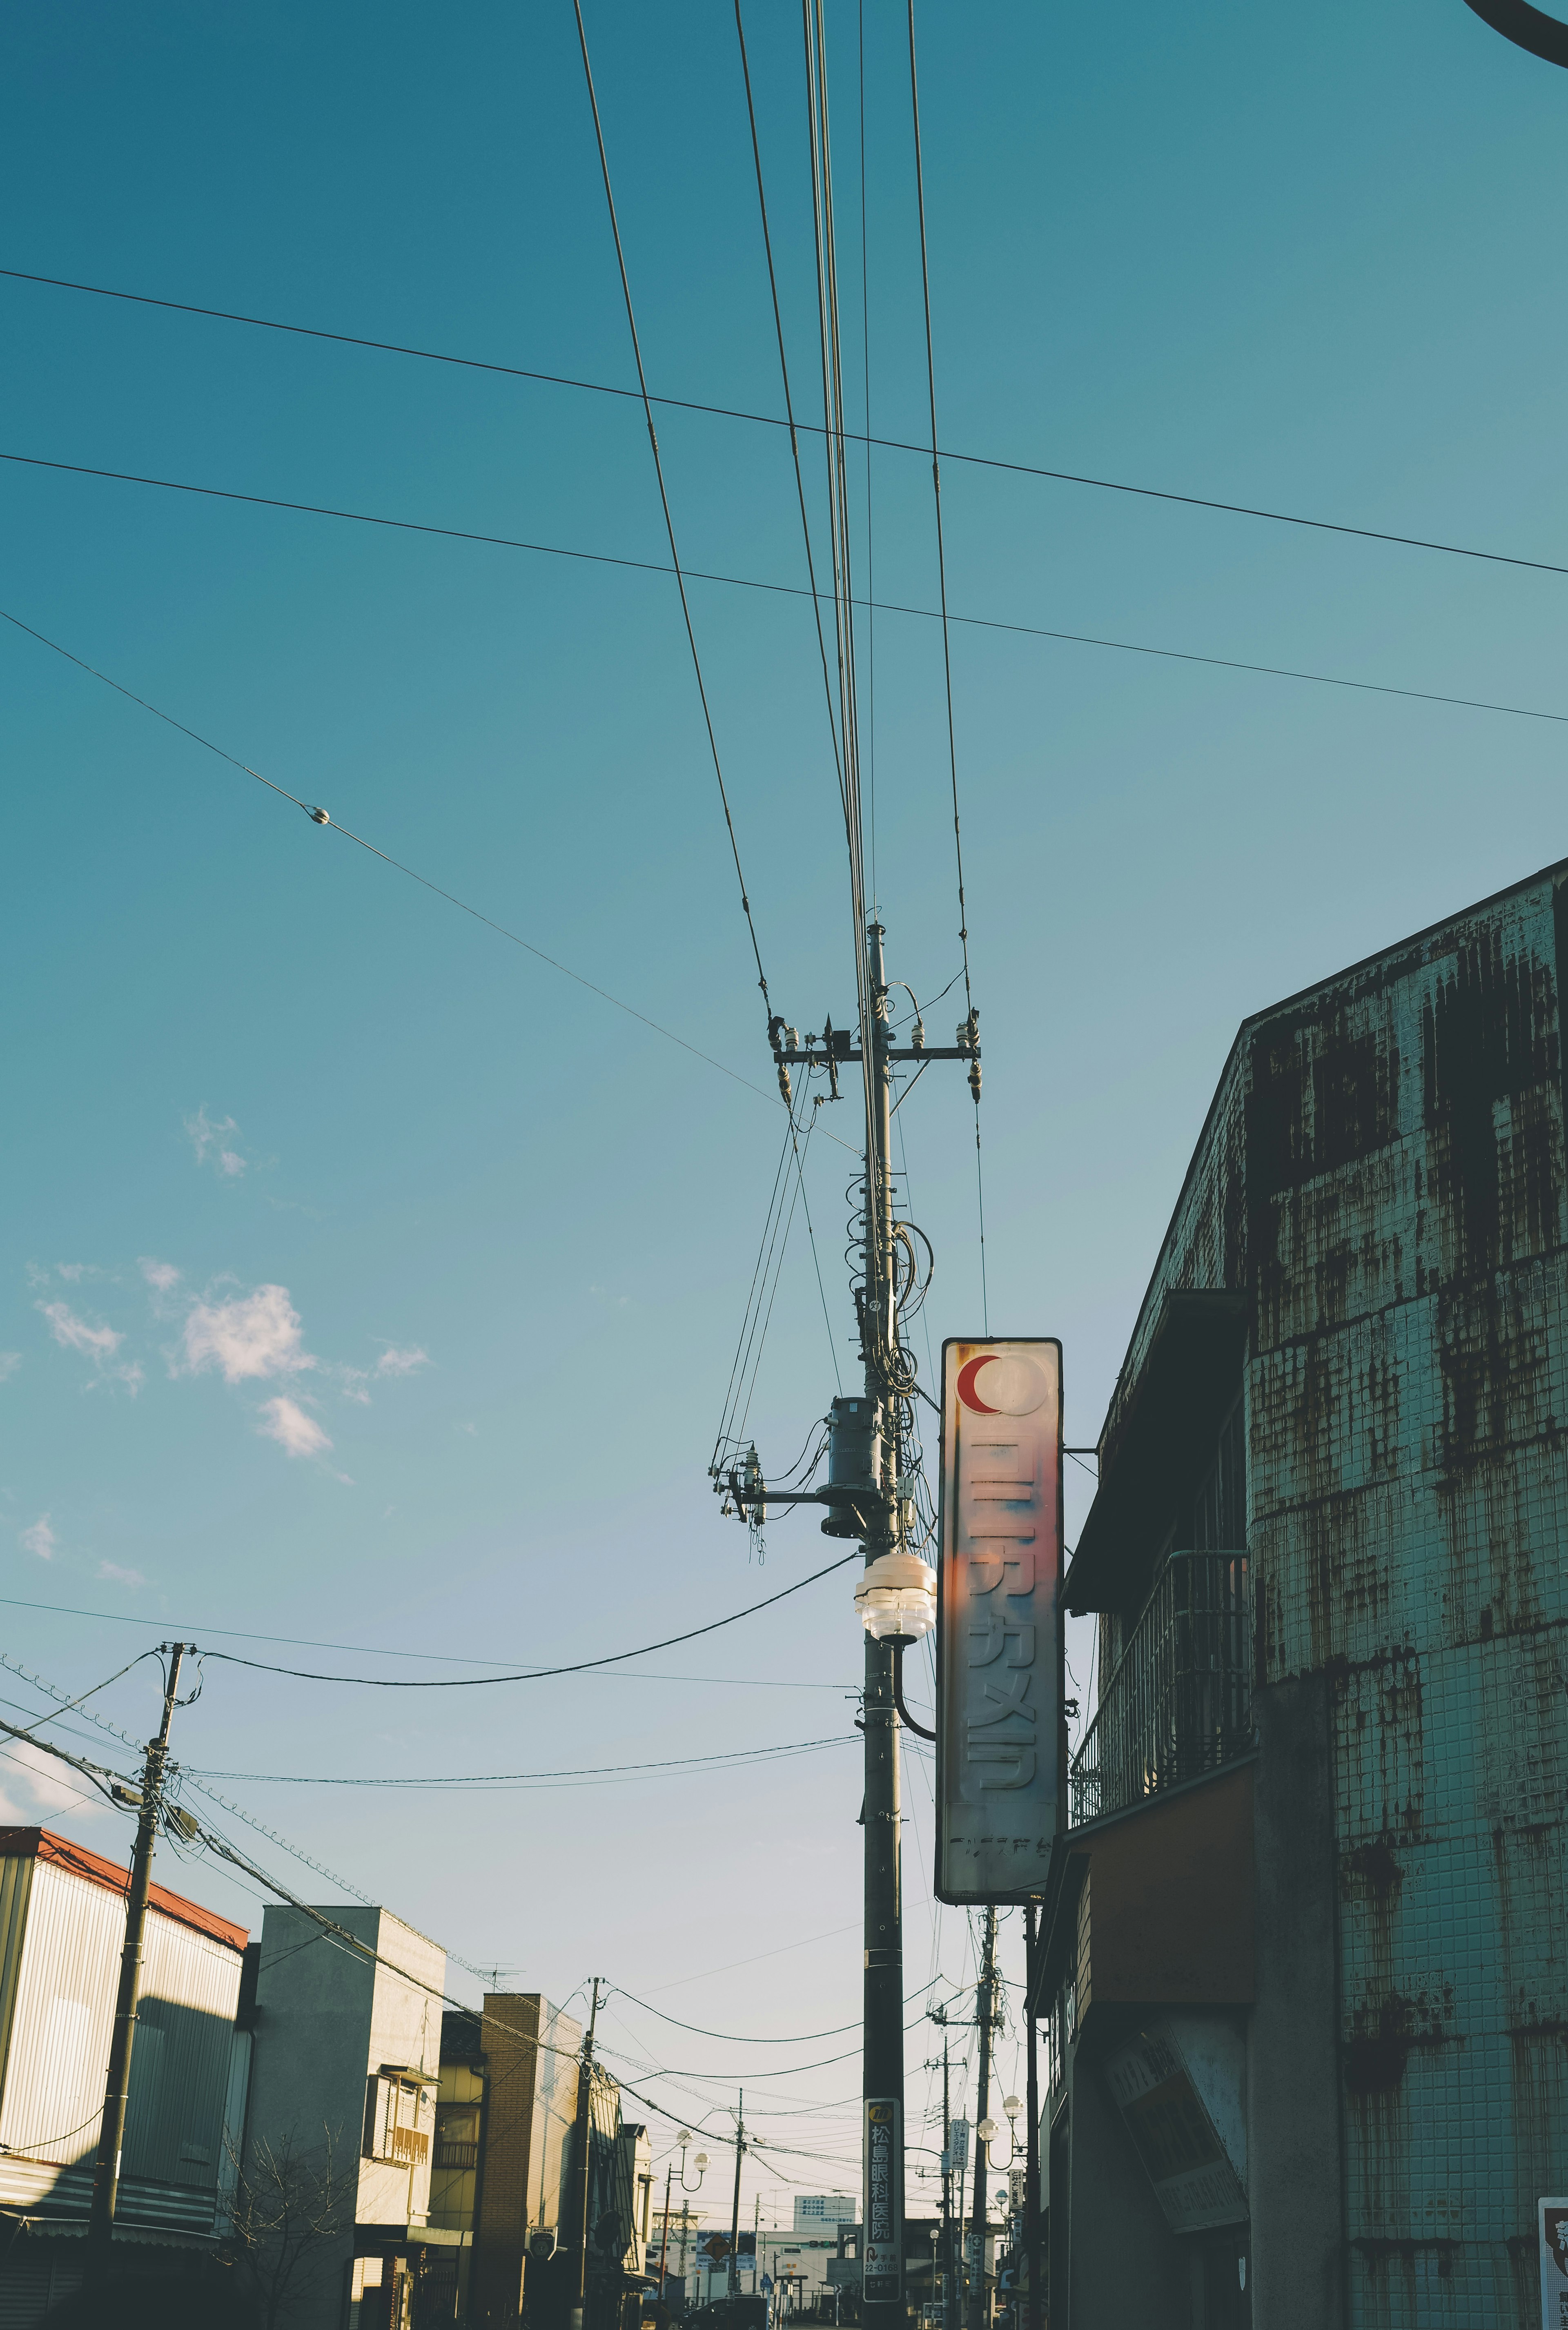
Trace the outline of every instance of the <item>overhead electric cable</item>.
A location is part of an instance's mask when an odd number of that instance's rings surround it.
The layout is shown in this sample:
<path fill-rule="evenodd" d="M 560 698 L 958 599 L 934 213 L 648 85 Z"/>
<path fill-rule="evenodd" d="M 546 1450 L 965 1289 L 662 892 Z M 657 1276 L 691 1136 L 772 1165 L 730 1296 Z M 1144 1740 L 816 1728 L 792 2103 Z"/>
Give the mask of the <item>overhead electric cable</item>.
<path fill-rule="evenodd" d="M 487 1687 L 538 1680 L 611 1665 L 704 1635 L 755 1614 L 799 1591 L 859 1558 L 854 1551 L 774 1595 L 710 1624 L 638 1648 L 582 1662 L 506 1674 L 435 1679 L 371 1678 L 296 1670 L 219 1651 L 207 1653 L 211 1657 L 249 1668 L 305 1680 L 371 1688 L 430 1690 Z"/>
<path fill-rule="evenodd" d="M 716 1750 L 707 1755 L 592 1767 L 552 1767 L 541 1771 L 400 1777 L 210 1770 L 187 1766 L 181 1767 L 194 1777 L 280 1785 L 387 1788 L 454 1788 L 515 1783 L 630 1775 L 701 1766 L 741 1764 L 768 1760 L 849 1743 L 857 1736 L 852 1733 L 755 1748 Z"/>
<path fill-rule="evenodd" d="M 945 460 L 1273 523 L 1548 573 L 1568 574 L 1568 565 L 1381 529 L 1079 473 L 941 446 L 940 456 Z M 637 389 L 273 319 L 0 267 L 2 278 L 286 334 L 627 400 L 643 401 Z M 650 393 L 651 403 L 779 430 L 792 425 L 787 418 L 699 401 Z M 878 448 L 929 457 L 929 447 L 913 441 L 868 435 L 862 441 Z M 817 434 L 817 425 L 800 419 L 795 427 Z"/>
<path fill-rule="evenodd" d="M 276 793 L 303 810 L 316 823 L 328 828 L 573 981 L 773 1104 L 775 1096 L 553 957 L 411 867 L 394 857 L 215 744 L 5 610 L 0 608 L 0 618 Z"/>
<path fill-rule="evenodd" d="M 798 507 L 835 763 L 842 800 L 844 794 L 845 776 L 821 610 L 822 595 L 818 591 L 784 334 L 767 207 L 759 137 L 740 0 L 734 0 L 736 26 L 745 91 L 761 226 Z"/>
<path fill-rule="evenodd" d="M 949 620 L 953 624 L 1204 666 L 1486 712 L 1568 724 L 1568 715 L 1490 700 L 1467 698 L 1437 692 L 1350 678 L 1297 668 L 1267 666 L 1240 658 L 1214 656 L 1095 635 L 1080 634 L 1058 629 L 949 611 Z M 313 516 L 509 549 L 666 575 L 674 571 L 662 564 L 571 549 L 349 510 L 118 471 L 0 451 L 0 459 L 52 470 Z M 799 598 L 812 596 L 804 586 L 687 567 L 685 579 Z M 855 598 L 855 605 L 923 620 L 940 620 L 940 611 L 897 601 Z M 732 1070 L 723 1070 L 739 1082 L 748 1081 Z M 271 789 L 285 793 L 286 789 L 275 786 Z"/>
<path fill-rule="evenodd" d="M 744 912 L 769 1019 L 772 1017 L 766 978 L 742 868 L 677 546 L 643 362 L 589 52 L 581 0 L 572 1 L 610 224 L 650 447 L 652 450 L 661 505 L 695 678 Z"/>
<path fill-rule="evenodd" d="M 504 1667 L 515 1666 L 515 1660 L 482 1660 L 468 1654 L 438 1653 L 307 1638 L 284 1637 L 254 1630 L 192 1625 L 184 1630 L 189 1634 L 273 1643 L 288 1646 L 320 1648 L 345 1653 L 452 1664 Z M 836 1681 L 806 1682 L 754 1677 L 671 1675 L 636 1671 L 621 1680 L 657 1680 L 686 1684 L 710 1683 L 749 1688 L 810 1689 L 853 1692 L 859 1685 Z M 172 1629 L 167 1618 L 146 1618 L 125 1613 L 109 1613 L 0 1596 L 0 1606 L 16 1607 L 109 1623 L 155 1627 L 165 1634 Z M 14 1672 L 28 1672 L 0 1657 L 0 1665 L 12 1664 Z"/>
<path fill-rule="evenodd" d="M 908 33 L 911 95 L 929 397 L 931 465 L 942 637 L 944 678 L 965 998 L 971 1030 L 975 1023 L 970 978 L 958 781 L 950 647 L 934 374 L 934 358 L 915 39 L 914 0 L 908 0 Z M 988 1293 L 986 1252 L 978 1070 L 974 1067 L 970 1079 L 975 1112 L 975 1134 L 983 1330 L 988 1335 Z"/>

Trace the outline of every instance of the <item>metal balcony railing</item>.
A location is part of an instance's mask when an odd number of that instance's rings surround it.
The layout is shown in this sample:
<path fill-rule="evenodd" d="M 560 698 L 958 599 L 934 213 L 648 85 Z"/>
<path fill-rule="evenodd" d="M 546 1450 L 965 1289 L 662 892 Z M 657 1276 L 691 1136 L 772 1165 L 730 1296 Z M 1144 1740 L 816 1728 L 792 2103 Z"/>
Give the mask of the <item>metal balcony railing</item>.
<path fill-rule="evenodd" d="M 1071 1765 L 1071 1822 L 1075 1827 L 1120 1810 L 1177 1784 L 1219 1768 L 1249 1751 L 1254 1739 L 1252 1709 L 1252 1620 L 1248 1558 L 1245 1551 L 1172 1552 L 1117 1664 L 1102 1685 L 1096 1714 Z"/>

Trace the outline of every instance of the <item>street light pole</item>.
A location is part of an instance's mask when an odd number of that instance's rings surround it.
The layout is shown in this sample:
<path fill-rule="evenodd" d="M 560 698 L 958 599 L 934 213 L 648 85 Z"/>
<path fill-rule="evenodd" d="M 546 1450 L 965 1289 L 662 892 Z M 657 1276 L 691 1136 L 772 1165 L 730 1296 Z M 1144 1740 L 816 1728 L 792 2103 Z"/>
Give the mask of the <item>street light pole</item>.
<path fill-rule="evenodd" d="M 995 2018 L 997 1909 L 993 1904 L 986 1907 L 981 1974 L 978 1986 L 976 2011 L 979 2041 L 978 2074 L 969 2293 L 968 2313 L 968 2330 L 983 2330 L 986 2316 L 985 2282 L 985 2246 L 987 2221 L 988 2141 L 995 2130 L 988 2110 L 992 2025 Z"/>
<path fill-rule="evenodd" d="M 589 2251 L 590 2169 L 592 2129 L 591 2123 L 594 2043 L 600 1978 L 594 1977 L 590 2016 L 580 2077 L 581 2150 L 578 2165 L 580 2232 L 576 2300 L 571 2311 L 571 2330 L 583 2330 Z"/>
<path fill-rule="evenodd" d="M 740 2193 L 742 2156 L 744 2153 L 743 2108 L 743 2090 L 740 2090 L 735 2151 L 735 2167 L 727 2285 L 727 2293 L 732 2296 L 739 2293 L 738 2244 Z"/>

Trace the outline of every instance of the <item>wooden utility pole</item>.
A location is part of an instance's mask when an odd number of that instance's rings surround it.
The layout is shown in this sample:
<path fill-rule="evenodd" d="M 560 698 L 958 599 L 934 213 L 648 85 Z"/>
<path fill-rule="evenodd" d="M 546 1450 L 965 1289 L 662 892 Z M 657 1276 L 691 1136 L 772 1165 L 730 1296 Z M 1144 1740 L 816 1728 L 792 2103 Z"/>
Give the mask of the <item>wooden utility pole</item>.
<path fill-rule="evenodd" d="M 571 2330 L 583 2330 L 590 2234 L 589 2219 L 593 2063 L 593 2051 L 600 1978 L 594 1977 L 590 2021 L 580 2078 L 579 2128 L 581 2140 L 578 2167 L 580 2232 L 577 2295 L 571 2312 Z"/>
<path fill-rule="evenodd" d="M 1025 1959 L 1027 2138 L 1025 2158 L 1025 2245 L 1027 2278 L 1026 2322 L 1029 2330 L 1041 2330 L 1043 2284 L 1040 2230 L 1040 2179 L 1037 2019 L 1032 2002 L 1038 1937 L 1039 1904 L 1032 1900 L 1025 1905 L 1026 1955 Z"/>
<path fill-rule="evenodd" d="M 995 2018 L 997 1909 L 988 1904 L 985 1911 L 984 1944 L 976 2012 L 979 2044 L 977 2122 L 974 2136 L 975 2146 L 969 2292 L 967 2316 L 968 2330 L 983 2330 L 986 2319 L 985 2250 L 987 2219 L 988 2142 L 978 2132 L 988 2117 L 988 2105 L 992 2031 Z"/>
<path fill-rule="evenodd" d="M 109 2262 L 128 2103 L 132 2049 L 138 2002 L 152 1856 L 159 1815 L 169 1734 L 183 1659 L 188 1645 L 177 1643 L 163 1646 L 169 1654 L 162 1717 L 157 1735 L 147 1744 L 143 1771 L 141 1804 L 127 1900 L 126 1930 L 90 2214 L 89 2276 L 95 2281 L 105 2278 Z"/>

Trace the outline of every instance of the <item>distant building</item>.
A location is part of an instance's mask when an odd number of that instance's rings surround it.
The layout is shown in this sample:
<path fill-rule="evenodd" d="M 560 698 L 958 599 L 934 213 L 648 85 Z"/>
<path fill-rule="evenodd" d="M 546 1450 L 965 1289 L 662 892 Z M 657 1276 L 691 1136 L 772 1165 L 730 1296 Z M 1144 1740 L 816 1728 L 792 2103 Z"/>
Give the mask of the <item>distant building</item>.
<path fill-rule="evenodd" d="M 360 1950 L 335 1938 L 302 1910 L 269 1904 L 265 1910 L 256 1989 L 257 2041 L 245 2142 L 244 2172 L 264 2196 L 276 2163 L 287 2160 L 302 2189 L 320 2191 L 329 2172 L 339 2192 L 339 2229 L 315 2246 L 284 2317 L 307 2330 L 399 2330 L 426 2288 L 425 2311 L 434 2316 L 436 2292 L 455 2284 L 454 2237 L 429 2222 L 429 2205 L 446 1965 L 445 1951 L 383 1909 L 334 1904 L 318 1914 L 351 1935 Z"/>
<path fill-rule="evenodd" d="M 583 2206 L 577 2126 L 581 2105 L 581 2027 L 537 1994 L 489 1994 L 477 2011 L 449 2011 L 443 2021 L 429 2226 L 451 2243 L 455 2306 L 472 2325 L 515 2325 L 525 2306 L 532 2330 L 562 2330 L 576 2298 Z M 650 2155 L 646 2129 L 622 2121 L 618 2085 L 595 2067 L 589 2136 L 587 2307 L 590 2329 L 616 2330 L 622 2296 L 646 2272 L 652 2207 Z"/>
<path fill-rule="evenodd" d="M 124 1937 L 127 1869 L 47 1828 L 0 1828 L 0 2319 L 9 2330 L 27 2330 L 80 2283 Z M 250 2038 L 237 2027 L 247 1930 L 155 1883 L 146 1921 L 142 1989 L 134 2041 L 117 2226 L 125 2235 L 209 2252 L 215 2245 L 215 2221 L 235 2179 Z"/>
<path fill-rule="evenodd" d="M 1067 1609 L 1099 1614 L 1099 1706 L 1070 1770 L 1071 1823 L 1052 1862 L 1030 2005 L 1048 2019 L 1045 2174 L 1050 2330 L 1115 2330 L 1129 2322 L 1310 2330 L 1539 2322 L 1536 2198 L 1568 2189 L 1568 1175 L 1563 1082 L 1568 865 L 1559 865 L 1249 1019 L 1233 1046 L 1155 1266 L 1100 1438 L 1100 1483 L 1063 1586 Z"/>

